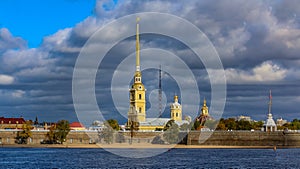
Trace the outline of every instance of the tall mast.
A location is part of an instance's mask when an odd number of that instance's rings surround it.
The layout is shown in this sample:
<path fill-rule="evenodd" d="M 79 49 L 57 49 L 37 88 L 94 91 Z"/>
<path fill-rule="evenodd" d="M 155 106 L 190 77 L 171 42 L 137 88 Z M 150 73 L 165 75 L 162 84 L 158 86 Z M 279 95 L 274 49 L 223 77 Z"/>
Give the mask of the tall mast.
<path fill-rule="evenodd" d="M 159 117 L 163 116 L 162 115 L 162 91 L 161 78 L 162 78 L 161 73 L 161 66 L 160 64 L 159 71 L 159 96 L 158 94 L 159 100 Z"/>
<path fill-rule="evenodd" d="M 139 72 L 140 70 L 140 50 L 139 35 L 139 22 L 140 18 L 138 16 L 136 19 L 136 71 Z"/>
<path fill-rule="evenodd" d="M 268 110 L 269 114 L 271 114 L 272 100 L 272 96 L 271 91 L 270 89 L 269 100 L 269 104 L 268 102 L 269 108 Z"/>

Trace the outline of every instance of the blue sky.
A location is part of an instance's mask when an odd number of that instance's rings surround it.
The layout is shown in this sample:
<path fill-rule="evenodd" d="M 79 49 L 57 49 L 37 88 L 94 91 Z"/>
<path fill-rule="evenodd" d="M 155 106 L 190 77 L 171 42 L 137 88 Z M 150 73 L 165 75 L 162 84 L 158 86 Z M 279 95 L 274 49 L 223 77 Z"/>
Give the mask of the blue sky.
<path fill-rule="evenodd" d="M 300 117 L 299 105 L 300 101 L 300 8 L 298 0 L 279 1 L 241 0 L 191 0 L 187 1 L 177 0 L 129 0 L 123 1 L 109 0 L 105 1 L 97 0 L 30 0 L 26 1 L 16 0 L 0 0 L 0 116 L 13 117 L 23 116 L 27 119 L 33 119 L 37 116 L 43 121 L 56 121 L 60 119 L 67 119 L 71 121 L 77 121 L 72 98 L 72 76 L 76 60 L 84 44 L 95 32 L 108 23 L 121 17 L 140 12 L 159 12 L 175 15 L 189 21 L 206 34 L 218 53 L 226 74 L 227 88 L 227 98 L 223 118 L 232 117 L 240 115 L 248 115 L 257 120 L 266 120 L 268 97 L 268 91 L 272 89 L 273 99 L 273 118 L 282 118 L 290 120 Z M 134 53 L 134 38 L 128 38 L 114 46 L 102 63 L 107 69 L 99 71 L 97 75 L 96 88 L 97 99 L 101 104 L 103 111 L 112 118 L 116 118 L 124 122 L 114 104 L 109 90 L 114 71 L 112 71 L 126 56 Z M 195 74 L 201 95 L 206 97 L 209 107 L 211 102 L 211 91 L 206 70 L 201 62 L 194 57 L 192 52 L 180 42 L 168 37 L 153 35 L 141 35 L 141 49 L 157 48 L 172 52 L 185 60 Z M 148 95 L 157 89 L 157 71 L 145 70 L 143 77 Z M 179 94 L 178 87 L 171 78 L 165 78 L 163 83 L 168 104 L 172 101 L 174 93 Z M 112 31 L 128 30 L 135 29 L 134 20 L 132 27 L 113 28 Z M 172 33 L 181 26 L 158 25 L 158 23 L 150 23 L 159 26 L 167 26 Z M 127 102 L 122 105 L 122 114 L 126 114 L 129 106 Z M 171 60 L 167 65 L 177 68 L 175 62 Z M 107 33 L 104 37 L 113 39 L 114 35 Z M 148 25 L 141 20 L 141 30 Z M 106 41 L 98 47 L 107 45 L 111 41 Z M 129 86 L 116 86 L 125 90 Z M 147 60 L 146 64 L 151 64 L 152 60 Z M 190 37 L 192 42 L 194 37 Z"/>
<path fill-rule="evenodd" d="M 24 1 L 20 0 L 1 0 L 0 4 L 0 27 L 4 27 L 9 29 L 12 34 L 16 36 L 20 36 L 27 41 L 29 47 L 38 47 L 42 41 L 43 37 L 53 34 L 59 30 L 69 27 L 74 27 L 78 23 L 87 17 L 93 14 L 93 9 L 95 5 L 95 0 L 48 0 L 44 1 L 36 0 L 28 0 Z"/>

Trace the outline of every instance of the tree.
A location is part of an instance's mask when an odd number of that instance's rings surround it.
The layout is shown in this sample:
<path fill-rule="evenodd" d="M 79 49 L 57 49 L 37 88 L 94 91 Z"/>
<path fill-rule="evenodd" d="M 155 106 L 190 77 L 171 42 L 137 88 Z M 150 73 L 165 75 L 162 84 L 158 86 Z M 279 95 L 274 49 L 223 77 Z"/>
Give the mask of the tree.
<path fill-rule="evenodd" d="M 214 120 L 212 120 L 208 119 L 207 121 L 206 119 L 205 126 L 206 127 L 210 129 L 215 129 L 217 127 L 218 121 Z"/>
<path fill-rule="evenodd" d="M 238 120 L 240 121 L 233 119 L 235 118 L 231 118 L 225 119 L 221 118 L 218 125 L 217 126 L 216 130 L 252 130 L 250 129 L 259 130 L 263 127 L 263 121 L 253 122 L 248 121 L 244 120 Z"/>
<path fill-rule="evenodd" d="M 230 119 L 226 119 L 225 121 L 226 127 L 227 125 L 228 130 L 236 130 L 237 128 L 237 124 L 235 119 L 233 118 L 228 118 Z"/>
<path fill-rule="evenodd" d="M 227 129 L 224 123 L 219 123 L 216 129 L 217 130 L 227 130 Z"/>
<path fill-rule="evenodd" d="M 164 131 L 168 130 L 174 123 L 175 125 L 175 121 L 173 120 L 169 120 L 164 127 L 163 130 Z"/>
<path fill-rule="evenodd" d="M 103 137 L 104 142 L 108 144 L 114 143 L 113 142 L 113 138 L 114 132 L 113 128 L 108 124 L 110 123 L 104 123 L 105 127 L 104 128 L 99 134 L 100 139 L 101 141 Z"/>
<path fill-rule="evenodd" d="M 221 118 L 217 126 L 216 130 L 227 130 L 227 127 L 226 127 L 224 118 Z"/>
<path fill-rule="evenodd" d="M 239 130 L 251 130 L 252 128 L 252 126 L 249 121 L 243 120 L 239 120 L 241 121 L 236 121 L 237 123 L 236 127 L 237 125 L 236 129 Z"/>
<path fill-rule="evenodd" d="M 25 122 L 22 126 L 22 131 L 19 131 L 17 132 L 16 143 L 21 144 L 27 144 L 27 139 L 30 137 L 32 137 L 32 133 L 31 131 L 33 127 L 32 126 L 32 121 L 25 121 Z"/>
<path fill-rule="evenodd" d="M 264 122 L 262 121 L 258 121 L 256 122 L 252 122 L 252 129 L 257 130 L 261 130 L 261 129 L 263 126 Z"/>
<path fill-rule="evenodd" d="M 170 122 L 169 120 L 164 128 L 164 132 L 163 136 L 166 141 L 171 144 L 173 144 L 178 143 L 179 139 L 179 127 L 175 122 L 174 120 L 170 120 Z"/>
<path fill-rule="evenodd" d="M 46 137 L 46 141 L 44 141 L 41 143 L 48 144 L 53 144 L 57 143 L 56 134 L 55 135 L 56 128 L 56 124 L 54 124 L 50 126 L 49 131 L 48 133 L 47 131 Z"/>
<path fill-rule="evenodd" d="M 47 140 L 46 140 L 40 143 L 47 144 L 58 144 L 56 143 L 63 144 L 66 140 L 66 138 L 68 134 L 70 131 L 70 126 L 68 121 L 66 120 L 60 120 L 55 124 L 51 125 L 50 129 L 49 127 L 49 132 L 47 132 L 46 137 Z"/>
<path fill-rule="evenodd" d="M 113 129 L 117 131 L 121 129 L 119 125 L 117 120 L 113 119 L 110 119 L 105 122 L 106 123 Z"/>
<path fill-rule="evenodd" d="M 70 126 L 68 121 L 66 120 L 62 120 L 58 121 L 58 122 L 56 126 L 56 129 L 55 134 L 56 138 L 61 144 L 66 141 L 66 138 L 68 134 L 70 131 Z"/>
<path fill-rule="evenodd" d="M 165 144 L 164 140 L 160 137 L 162 136 L 158 136 L 154 137 L 154 138 L 151 143 L 154 144 Z"/>
<path fill-rule="evenodd" d="M 192 130 L 200 130 L 201 128 L 201 122 L 197 120 L 195 120 L 195 122 L 193 124 Z"/>

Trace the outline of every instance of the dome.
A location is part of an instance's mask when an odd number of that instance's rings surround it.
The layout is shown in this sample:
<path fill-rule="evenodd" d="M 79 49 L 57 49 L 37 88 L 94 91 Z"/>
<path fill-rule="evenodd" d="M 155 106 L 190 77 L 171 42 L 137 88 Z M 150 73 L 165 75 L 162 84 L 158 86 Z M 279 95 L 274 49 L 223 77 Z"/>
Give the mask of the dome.
<path fill-rule="evenodd" d="M 272 117 L 272 114 L 269 113 L 268 116 L 268 118 L 265 123 L 264 126 L 276 126 L 276 124 Z"/>

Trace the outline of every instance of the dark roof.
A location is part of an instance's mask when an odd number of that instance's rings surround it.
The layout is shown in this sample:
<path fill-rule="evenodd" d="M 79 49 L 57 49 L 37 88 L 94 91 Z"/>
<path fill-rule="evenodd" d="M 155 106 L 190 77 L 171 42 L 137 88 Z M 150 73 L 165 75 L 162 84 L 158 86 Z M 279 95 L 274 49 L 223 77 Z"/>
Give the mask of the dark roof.
<path fill-rule="evenodd" d="M 0 123 L 3 124 L 21 124 L 25 123 L 25 122 L 24 118 L 10 118 L 0 117 Z"/>

